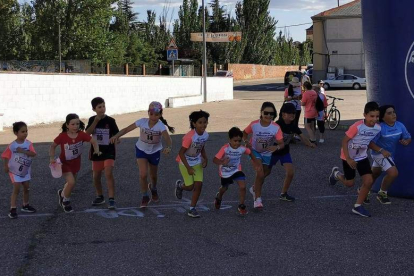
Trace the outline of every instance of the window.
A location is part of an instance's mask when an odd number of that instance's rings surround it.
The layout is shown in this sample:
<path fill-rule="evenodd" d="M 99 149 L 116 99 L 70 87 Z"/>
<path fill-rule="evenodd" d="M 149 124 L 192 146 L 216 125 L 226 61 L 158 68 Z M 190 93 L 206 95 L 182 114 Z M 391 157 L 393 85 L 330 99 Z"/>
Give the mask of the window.
<path fill-rule="evenodd" d="M 339 76 L 335 79 L 338 80 L 344 80 L 344 76 L 342 75 L 340 76 Z"/>
<path fill-rule="evenodd" d="M 350 75 L 345 75 L 345 80 L 352 80 L 356 79 L 354 76 Z"/>

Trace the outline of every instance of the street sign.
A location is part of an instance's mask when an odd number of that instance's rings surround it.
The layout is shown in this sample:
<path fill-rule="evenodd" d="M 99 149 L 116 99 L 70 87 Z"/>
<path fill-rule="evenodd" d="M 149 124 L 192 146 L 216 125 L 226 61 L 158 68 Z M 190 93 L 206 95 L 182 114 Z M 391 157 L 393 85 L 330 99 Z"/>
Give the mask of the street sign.
<path fill-rule="evenodd" d="M 177 60 L 178 58 L 178 49 L 168 49 L 167 52 L 167 60 L 172 61 Z"/>
<path fill-rule="evenodd" d="M 172 38 L 168 46 L 167 45 L 167 49 L 178 49 L 177 45 L 176 44 L 174 39 Z"/>

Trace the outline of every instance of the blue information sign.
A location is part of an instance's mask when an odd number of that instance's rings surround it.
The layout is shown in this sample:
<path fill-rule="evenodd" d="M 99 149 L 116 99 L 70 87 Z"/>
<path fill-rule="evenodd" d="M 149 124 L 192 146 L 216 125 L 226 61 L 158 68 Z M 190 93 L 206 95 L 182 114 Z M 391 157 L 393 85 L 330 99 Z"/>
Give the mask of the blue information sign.
<path fill-rule="evenodd" d="M 177 60 L 178 58 L 178 49 L 168 49 L 167 52 L 167 60 Z"/>

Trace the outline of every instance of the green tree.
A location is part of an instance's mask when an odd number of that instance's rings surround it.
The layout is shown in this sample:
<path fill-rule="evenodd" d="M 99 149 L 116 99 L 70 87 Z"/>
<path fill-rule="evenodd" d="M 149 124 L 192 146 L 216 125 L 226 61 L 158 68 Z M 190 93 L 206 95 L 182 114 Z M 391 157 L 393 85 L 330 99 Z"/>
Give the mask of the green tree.
<path fill-rule="evenodd" d="M 19 43 L 21 39 L 20 16 L 20 8 L 19 4 L 17 0 L 2 0 L 0 3 L 0 60 L 14 59 L 19 56 L 20 50 Z"/>

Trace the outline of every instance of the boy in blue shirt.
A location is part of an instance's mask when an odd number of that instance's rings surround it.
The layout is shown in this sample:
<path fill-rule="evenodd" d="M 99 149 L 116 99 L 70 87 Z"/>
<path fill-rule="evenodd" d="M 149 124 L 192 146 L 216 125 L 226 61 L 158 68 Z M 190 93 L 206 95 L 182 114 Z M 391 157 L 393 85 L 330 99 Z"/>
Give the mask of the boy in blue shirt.
<path fill-rule="evenodd" d="M 381 187 L 377 195 L 377 199 L 383 204 L 391 204 L 391 202 L 388 198 L 387 193 L 388 188 L 389 188 L 398 175 L 398 171 L 394 161 L 395 152 L 398 144 L 399 143 L 405 146 L 409 145 L 411 142 L 411 136 L 404 125 L 397 120 L 395 109 L 394 105 L 385 105 L 380 107 L 380 115 L 379 119 L 380 121 L 381 131 L 368 146 L 371 148 L 371 156 L 373 160 L 372 169 L 374 182 L 381 175 L 383 171 L 386 172 L 386 176 L 382 179 Z"/>

